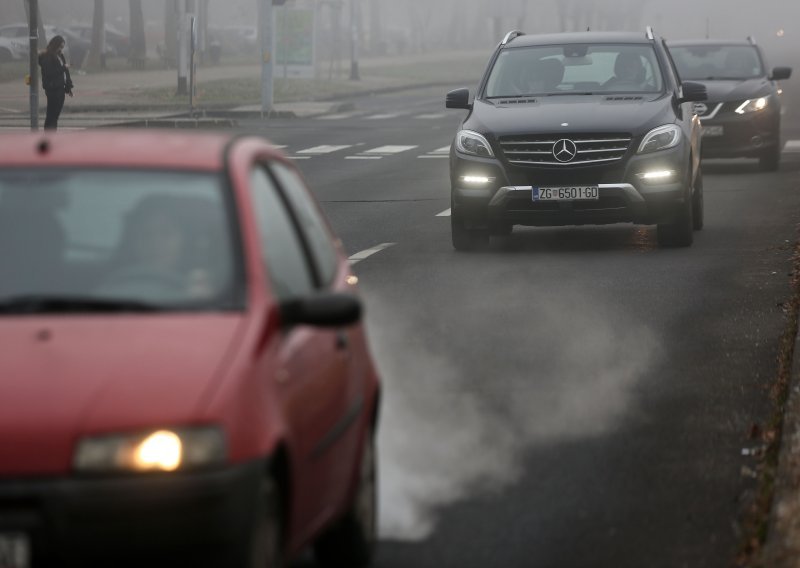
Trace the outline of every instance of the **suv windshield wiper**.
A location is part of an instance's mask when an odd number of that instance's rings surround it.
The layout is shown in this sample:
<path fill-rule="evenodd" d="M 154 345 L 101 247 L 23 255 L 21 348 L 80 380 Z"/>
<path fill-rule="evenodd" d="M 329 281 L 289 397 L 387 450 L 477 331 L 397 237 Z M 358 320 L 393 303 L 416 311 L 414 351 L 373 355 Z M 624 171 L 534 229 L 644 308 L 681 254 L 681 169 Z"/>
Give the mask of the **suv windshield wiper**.
<path fill-rule="evenodd" d="M 53 313 L 109 313 L 132 312 L 152 312 L 165 311 L 162 307 L 142 301 L 127 299 L 117 299 L 75 296 L 37 295 L 32 294 L 0 298 L 0 314 L 30 314 Z"/>

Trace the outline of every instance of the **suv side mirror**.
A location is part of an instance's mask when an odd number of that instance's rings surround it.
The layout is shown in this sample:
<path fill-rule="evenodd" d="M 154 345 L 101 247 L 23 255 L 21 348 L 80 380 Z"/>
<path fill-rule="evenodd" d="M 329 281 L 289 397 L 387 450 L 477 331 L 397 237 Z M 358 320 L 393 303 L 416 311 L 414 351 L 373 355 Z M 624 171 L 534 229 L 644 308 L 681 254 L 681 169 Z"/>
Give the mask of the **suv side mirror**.
<path fill-rule="evenodd" d="M 773 69 L 770 79 L 776 81 L 782 80 L 786 80 L 790 78 L 792 74 L 792 68 L 788 67 L 777 67 Z"/>
<path fill-rule="evenodd" d="M 469 89 L 465 88 L 461 88 L 449 92 L 446 97 L 446 108 L 451 109 L 462 109 L 471 110 L 472 106 L 469 102 Z"/>
<path fill-rule="evenodd" d="M 301 325 L 309 325 L 319 327 L 341 327 L 357 323 L 361 319 L 362 305 L 358 298 L 349 294 L 337 293 L 323 293 L 287 300 L 281 303 L 280 307 L 281 321 L 284 326 Z"/>
<path fill-rule="evenodd" d="M 708 97 L 707 92 L 707 87 L 701 83 L 687 81 L 681 84 L 682 92 L 681 103 L 688 102 L 697 102 L 706 101 Z"/>

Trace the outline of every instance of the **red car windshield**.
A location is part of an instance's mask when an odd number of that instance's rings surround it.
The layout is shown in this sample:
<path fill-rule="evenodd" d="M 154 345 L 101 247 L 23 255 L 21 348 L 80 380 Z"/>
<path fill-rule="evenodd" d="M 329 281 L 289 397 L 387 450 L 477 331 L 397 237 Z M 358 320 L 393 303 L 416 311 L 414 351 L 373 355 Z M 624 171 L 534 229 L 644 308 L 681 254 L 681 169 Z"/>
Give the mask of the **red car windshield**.
<path fill-rule="evenodd" d="M 35 313 L 60 311 L 137 310 L 203 310 L 240 309 L 243 304 L 243 281 L 231 212 L 232 205 L 226 195 L 222 178 L 215 174 L 162 171 L 39 169 L 0 171 L 0 313 Z"/>

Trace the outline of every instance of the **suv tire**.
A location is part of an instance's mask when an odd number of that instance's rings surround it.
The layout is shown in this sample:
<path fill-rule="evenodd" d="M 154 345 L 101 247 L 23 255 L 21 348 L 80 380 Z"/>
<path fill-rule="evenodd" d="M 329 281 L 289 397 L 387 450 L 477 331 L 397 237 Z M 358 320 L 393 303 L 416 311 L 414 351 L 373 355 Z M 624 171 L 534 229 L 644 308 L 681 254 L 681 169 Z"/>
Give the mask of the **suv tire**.
<path fill-rule="evenodd" d="M 693 216 L 695 201 L 694 197 L 691 193 L 691 183 L 687 181 L 687 195 L 676 216 L 672 223 L 657 224 L 657 236 L 658 244 L 663 247 L 687 247 L 692 245 L 693 241 L 694 223 Z"/>
<path fill-rule="evenodd" d="M 474 251 L 478 249 L 487 247 L 490 239 L 489 231 L 485 229 L 467 229 L 461 217 L 454 212 L 451 216 L 451 231 L 453 248 L 458 251 Z"/>
<path fill-rule="evenodd" d="M 762 171 L 773 172 L 779 169 L 781 154 L 781 148 L 779 143 L 764 152 L 759 158 L 759 169 Z"/>

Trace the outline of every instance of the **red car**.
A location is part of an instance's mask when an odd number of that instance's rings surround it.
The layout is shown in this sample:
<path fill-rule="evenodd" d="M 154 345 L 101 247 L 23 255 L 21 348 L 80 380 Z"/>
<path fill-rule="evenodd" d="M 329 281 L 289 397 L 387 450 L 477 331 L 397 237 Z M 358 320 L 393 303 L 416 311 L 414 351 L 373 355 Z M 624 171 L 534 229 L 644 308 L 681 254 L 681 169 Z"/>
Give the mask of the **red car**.
<path fill-rule="evenodd" d="M 201 133 L 98 130 L 74 133 L 0 135 L 0 565 L 6 568 L 89 565 L 278 567 L 311 545 L 321 566 L 368 566 L 375 538 L 375 440 L 380 386 L 361 322 L 356 278 L 299 173 L 281 153 L 257 137 Z"/>

